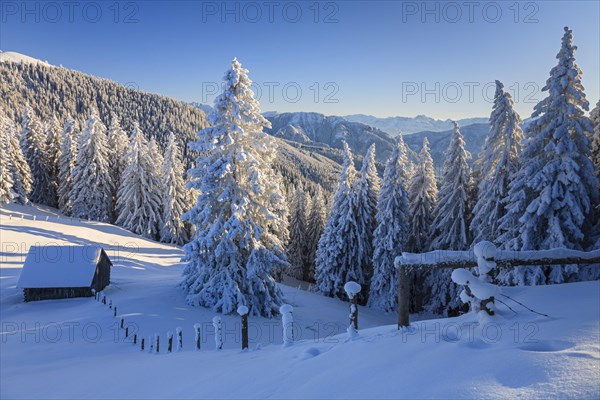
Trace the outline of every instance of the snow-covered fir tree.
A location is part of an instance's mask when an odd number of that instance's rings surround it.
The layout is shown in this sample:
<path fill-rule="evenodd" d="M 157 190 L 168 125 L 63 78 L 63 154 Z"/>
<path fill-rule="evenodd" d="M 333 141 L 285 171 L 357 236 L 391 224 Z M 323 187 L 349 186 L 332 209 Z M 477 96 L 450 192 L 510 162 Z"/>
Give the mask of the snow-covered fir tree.
<path fill-rule="evenodd" d="M 2 160 L 0 163 L 0 205 L 12 202 L 15 196 L 13 189 L 13 178 L 9 166 L 9 156 L 7 136 L 5 129 L 0 129 L 0 160 Z"/>
<path fill-rule="evenodd" d="M 406 248 L 409 230 L 409 205 L 405 179 L 407 178 L 405 170 L 407 163 L 406 150 L 401 135 L 386 165 L 378 201 L 378 210 L 376 216 L 377 226 L 375 230 L 373 244 L 374 248 L 373 259 L 374 273 L 370 285 L 368 305 L 384 311 L 393 311 L 397 306 L 397 282 L 398 278 L 397 271 L 394 266 L 394 259 Z"/>
<path fill-rule="evenodd" d="M 288 237 L 287 208 L 281 189 L 281 179 L 272 169 L 275 141 L 262 131 L 271 124 L 260 114 L 259 104 L 250 88 L 251 82 L 246 71 L 235 58 L 224 77 L 224 90 L 217 98 L 209 118 L 212 127 L 200 131 L 190 148 L 202 155 L 196 159 L 196 167 L 190 170 L 191 187 L 200 191 L 197 203 L 184 217 L 196 227 L 195 238 L 184 247 L 186 266 L 184 270 L 182 286 L 187 294 L 187 301 L 191 304 L 208 307 L 218 312 L 231 313 L 240 305 L 248 306 L 251 314 L 271 317 L 278 314 L 283 296 L 273 277 L 279 271 L 285 270 L 289 266 L 284 246 Z"/>
<path fill-rule="evenodd" d="M 8 161 L 7 165 L 11 173 L 13 184 L 14 201 L 24 205 L 29 201 L 28 197 L 32 189 L 33 180 L 29 166 L 26 160 L 19 143 L 18 130 L 14 124 L 7 119 L 3 119 L 0 123 L 0 129 L 6 136 L 7 153 Z"/>
<path fill-rule="evenodd" d="M 123 172 L 121 183 L 118 191 L 116 204 L 118 215 L 116 224 L 135 233 L 153 239 L 157 239 L 159 233 L 158 229 L 161 222 L 161 214 L 162 198 L 160 194 L 162 187 L 160 174 L 156 169 L 156 162 L 152 159 L 147 140 L 137 124 L 134 124 L 134 129 L 131 136 L 131 141 L 127 155 L 127 166 Z"/>
<path fill-rule="evenodd" d="M 572 30 L 565 28 L 561 49 L 557 55 L 558 63 L 551 71 L 543 91 L 549 95 L 535 106 L 531 122 L 526 131 L 527 141 L 522 153 L 520 169 L 513 180 L 507 201 L 509 210 L 505 223 L 517 220 L 519 225 L 507 230 L 508 247 L 524 250 L 537 250 L 555 248 L 583 249 L 590 238 L 591 224 L 594 216 L 592 208 L 598 198 L 598 182 L 591 159 L 589 136 L 594 128 L 583 112 L 589 108 L 581 81 L 581 71 L 575 61 Z M 537 267 L 520 268 L 513 273 L 512 282 L 523 284 L 561 283 L 574 277 L 577 271 L 576 266 L 546 268 Z"/>
<path fill-rule="evenodd" d="M 180 245 L 187 243 L 190 239 L 189 230 L 182 218 L 183 214 L 189 210 L 188 193 L 184 178 L 184 167 L 181 161 L 179 149 L 176 140 L 175 136 L 172 132 L 169 136 L 163 164 L 161 171 L 162 193 L 162 223 L 160 227 L 160 240 L 164 242 Z"/>
<path fill-rule="evenodd" d="M 127 156 L 129 143 L 129 139 L 126 133 L 121 127 L 119 119 L 117 115 L 113 113 L 111 116 L 110 124 L 108 128 L 108 146 L 110 153 L 111 162 L 109 167 L 112 179 L 112 207 L 111 205 L 112 220 L 115 221 L 117 217 L 116 203 L 117 199 L 117 192 L 121 183 L 123 173 L 127 165 Z"/>
<path fill-rule="evenodd" d="M 596 176 L 600 178 L 600 99 L 590 114 L 590 118 L 593 125 L 592 141 L 591 148 L 591 159 L 594 164 L 596 172 Z"/>
<path fill-rule="evenodd" d="M 72 187 L 70 196 L 72 215 L 78 218 L 106 222 L 110 222 L 110 216 L 112 181 L 109 168 L 109 151 L 107 147 L 106 128 L 99 118 L 96 111 L 92 109 L 87 120 L 78 144 L 76 165 L 73 171 Z"/>
<path fill-rule="evenodd" d="M 539 117 L 529 125 L 531 139 L 527 144 L 527 149 L 544 149 L 539 152 L 528 151 L 526 156 L 532 156 L 524 161 L 524 166 L 533 165 L 541 167 L 533 171 L 527 185 L 531 192 L 532 197 L 521 219 L 522 225 L 519 230 L 523 250 L 563 247 L 580 249 L 584 243 L 586 230 L 589 226 L 592 205 L 598 200 L 598 181 L 594 174 L 594 168 L 590 158 L 590 142 L 587 135 L 593 131 L 592 122 L 583 114 L 589 107 L 581 81 L 581 71 L 575 61 L 572 31 L 566 27 L 561 49 L 557 56 L 558 65 L 551 70 L 550 75 L 543 90 L 548 92 L 548 96 L 536 105 L 532 118 Z"/>
<path fill-rule="evenodd" d="M 521 150 L 521 143 L 523 135 L 520 125 L 522 121 L 514 109 L 512 97 L 504 91 L 502 82 L 496 81 L 496 89 L 493 108 L 490 118 L 490 130 L 479 158 L 481 180 L 479 186 L 477 201 L 473 210 L 473 219 L 471 223 L 471 227 L 474 243 L 481 241 L 497 241 L 500 236 L 499 224 L 500 218 L 505 215 L 505 205 L 502 200 L 508 193 L 509 180 L 518 169 L 518 161 Z"/>
<path fill-rule="evenodd" d="M 445 155 L 441 185 L 432 225 L 433 239 L 431 245 L 431 250 L 466 250 L 469 246 L 468 218 L 469 212 L 468 208 L 470 184 L 470 173 L 467 161 L 471 155 L 464 149 L 464 141 L 457 122 L 454 122 L 454 132 L 448 149 Z M 451 270 L 444 268 L 433 268 L 424 279 L 424 292 L 428 311 L 447 315 L 451 310 L 460 306 L 459 287 L 451 279 Z"/>
<path fill-rule="evenodd" d="M 600 99 L 596 106 L 589 115 L 593 125 L 593 129 L 591 149 L 591 157 L 595 167 L 596 177 L 600 180 Z M 593 243 L 591 248 L 595 249 L 600 248 L 600 198 L 595 208 L 597 222 L 593 234 L 596 239 L 592 239 Z"/>
<path fill-rule="evenodd" d="M 48 121 L 44 122 L 44 131 L 46 139 L 46 152 L 48 156 L 50 178 L 52 182 L 53 194 L 54 194 L 52 198 L 48 200 L 48 204 L 54 207 L 58 206 L 59 169 L 62 147 L 62 137 L 59 122 L 54 114 Z"/>
<path fill-rule="evenodd" d="M 318 291 L 326 296 L 342 298 L 346 297 L 344 286 L 346 282 L 351 281 L 364 285 L 366 281 L 366 277 L 361 265 L 356 260 L 360 259 L 359 238 L 360 233 L 355 213 L 357 197 L 353 189 L 356 178 L 356 171 L 353 164 L 353 158 L 348 145 L 344 142 L 344 152 L 345 156 L 336 191 L 333 200 L 332 207 L 317 249 L 315 279 Z"/>
<path fill-rule="evenodd" d="M 164 158 L 161 152 L 157 142 L 155 138 L 151 138 L 148 142 L 148 152 L 151 160 L 153 161 L 154 167 L 157 172 L 160 171 L 164 162 Z"/>
<path fill-rule="evenodd" d="M 355 261 L 362 270 L 367 287 L 373 272 L 373 234 L 377 224 L 376 216 L 377 212 L 377 199 L 380 189 L 380 180 L 377 174 L 375 159 L 375 146 L 373 143 L 368 150 L 363 162 L 359 176 L 354 185 L 353 190 L 354 194 L 353 198 L 354 202 L 353 214 L 357 225 L 357 240 L 356 244 L 358 252 L 358 257 Z M 360 298 L 364 300 L 367 296 L 366 290 Z"/>
<path fill-rule="evenodd" d="M 73 118 L 69 116 L 66 120 L 62 132 L 62 139 L 58 173 L 58 206 L 62 213 L 66 215 L 71 215 L 71 194 L 73 178 L 73 173 L 77 159 L 77 146 L 79 135 Z"/>
<path fill-rule="evenodd" d="M 314 195 L 312 197 L 310 211 L 307 218 L 306 236 L 307 252 L 307 267 L 305 270 L 304 281 L 314 282 L 315 269 L 316 265 L 316 253 L 319 241 L 323 231 L 326 220 L 326 209 L 321 188 L 319 185 Z"/>
<path fill-rule="evenodd" d="M 438 195 L 437 183 L 433 161 L 429 151 L 429 143 L 426 136 L 423 141 L 423 146 L 418 158 L 418 162 L 415 168 L 409 187 L 410 222 L 409 249 L 414 252 L 423 252 L 428 250 L 430 245 L 430 233 L 434 217 L 434 213 L 437 202 L 437 193 Z"/>
<path fill-rule="evenodd" d="M 286 272 L 291 276 L 300 280 L 304 278 L 307 267 L 307 214 L 307 194 L 301 189 L 297 189 L 293 196 L 292 208 L 290 212 L 289 237 L 287 248 L 287 252 L 290 266 Z"/>
<path fill-rule="evenodd" d="M 445 156 L 442 178 L 433 224 L 433 238 L 431 246 L 431 250 L 466 250 L 469 244 L 468 229 L 466 222 L 469 184 L 469 168 L 467 161 L 470 157 L 469 152 L 465 150 L 465 144 L 457 122 L 454 122 L 454 132 L 448 149 Z"/>
<path fill-rule="evenodd" d="M 46 141 L 42 129 L 41 123 L 37 116 L 32 112 L 30 107 L 26 105 L 23 113 L 21 137 L 20 145 L 29 166 L 33 179 L 32 190 L 29 196 L 29 200 L 36 203 L 51 205 L 56 195 L 50 175 L 50 171 L 51 167 L 46 150 Z"/>

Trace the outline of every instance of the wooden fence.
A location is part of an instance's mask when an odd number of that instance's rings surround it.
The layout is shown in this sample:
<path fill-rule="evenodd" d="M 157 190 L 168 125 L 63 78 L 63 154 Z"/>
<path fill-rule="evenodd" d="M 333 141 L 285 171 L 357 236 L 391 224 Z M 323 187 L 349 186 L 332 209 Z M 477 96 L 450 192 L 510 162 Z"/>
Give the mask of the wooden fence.
<path fill-rule="evenodd" d="M 473 251 L 442 251 L 438 250 L 426 253 L 403 253 L 395 259 L 395 266 L 398 270 L 398 328 L 409 326 L 409 306 L 410 300 L 408 271 L 413 268 L 425 267 L 446 268 L 456 269 L 477 267 L 477 260 Z M 529 251 L 508 251 L 498 250 L 494 258 L 490 260 L 495 262 L 498 267 L 510 267 L 544 265 L 594 264 L 600 268 L 600 249 L 587 252 L 563 249 L 551 249 L 553 250 Z"/>

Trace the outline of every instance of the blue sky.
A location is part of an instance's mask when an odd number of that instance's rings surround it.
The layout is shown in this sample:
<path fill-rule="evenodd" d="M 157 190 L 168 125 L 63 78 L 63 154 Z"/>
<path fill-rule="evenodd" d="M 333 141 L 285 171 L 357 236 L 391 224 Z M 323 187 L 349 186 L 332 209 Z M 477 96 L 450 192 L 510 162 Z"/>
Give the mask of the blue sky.
<path fill-rule="evenodd" d="M 76 2 L 71 6 L 63 2 L 27 2 L 2 0 L 1 5 L 0 48 L 5 51 L 16 51 L 59 65 L 186 101 L 213 103 L 215 90 L 232 57 L 237 57 L 250 72 L 260 98 L 263 111 L 313 111 L 338 115 L 361 113 L 379 116 L 412 116 L 423 114 L 441 119 L 489 116 L 494 79 L 502 80 L 515 98 L 517 109 L 524 118 L 529 116 L 536 101 L 544 97 L 541 91 L 559 49 L 564 25 L 573 29 L 588 100 L 595 105 L 600 95 L 600 1 L 493 2 L 393 2 L 340 1 L 336 2 L 292 1 L 223 2 L 219 1 Z"/>

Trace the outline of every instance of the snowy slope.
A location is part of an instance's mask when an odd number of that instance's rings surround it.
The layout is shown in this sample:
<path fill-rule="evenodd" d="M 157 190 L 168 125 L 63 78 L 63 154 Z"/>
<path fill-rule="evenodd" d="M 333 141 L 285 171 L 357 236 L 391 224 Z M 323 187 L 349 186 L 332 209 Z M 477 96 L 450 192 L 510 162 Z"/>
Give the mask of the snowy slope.
<path fill-rule="evenodd" d="M 470 329 L 475 317 L 468 315 L 459 318 L 414 322 L 411 330 L 401 334 L 394 326 L 395 316 L 359 308 L 360 331 L 358 340 L 348 342 L 343 330 L 348 314 L 348 304 L 282 285 L 287 299 L 294 307 L 298 343 L 282 349 L 280 321 L 250 318 L 250 352 L 239 351 L 239 316 L 224 316 L 225 350 L 215 352 L 209 310 L 187 306 L 176 286 L 181 275 L 180 248 L 149 241 L 105 223 L 71 221 L 49 210 L 13 205 L 1 209 L 0 318 L 0 398 L 415 398 L 600 398 L 600 281 L 542 287 L 505 289 L 506 294 L 551 317 L 546 319 L 511 303 L 518 316 L 499 304 L 500 314 L 491 322 Z M 22 294 L 15 286 L 27 248 L 35 243 L 103 244 L 114 263 L 112 282 L 105 292 L 117 304 L 119 317 L 115 319 L 108 307 L 89 298 L 22 303 Z M 161 333 L 161 354 L 151 356 L 125 340 L 117 322 L 121 316 L 140 334 Z M 184 330 L 184 351 L 165 355 L 165 333 L 179 326 Z M 202 351 L 193 351 L 192 325 L 202 323 Z"/>
<path fill-rule="evenodd" d="M 4 52 L 0 51 L 0 62 L 7 62 L 24 63 L 41 64 L 47 66 L 53 66 L 47 62 L 16 52 Z"/>

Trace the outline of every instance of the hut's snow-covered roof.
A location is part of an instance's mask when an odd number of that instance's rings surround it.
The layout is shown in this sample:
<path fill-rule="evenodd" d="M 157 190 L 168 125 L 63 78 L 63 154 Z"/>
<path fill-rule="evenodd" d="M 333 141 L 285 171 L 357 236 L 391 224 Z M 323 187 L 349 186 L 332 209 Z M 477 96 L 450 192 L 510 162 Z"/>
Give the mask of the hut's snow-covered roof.
<path fill-rule="evenodd" d="M 19 288 L 53 288 L 86 287 L 91 286 L 102 250 L 100 246 L 31 246 L 22 269 L 17 286 Z"/>

